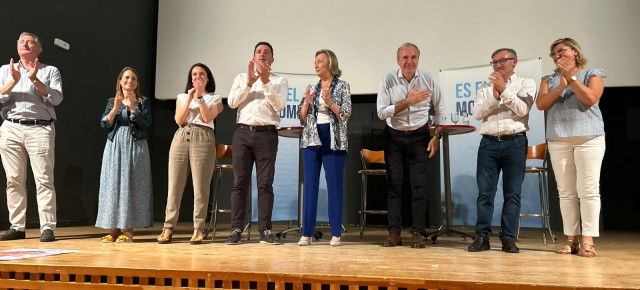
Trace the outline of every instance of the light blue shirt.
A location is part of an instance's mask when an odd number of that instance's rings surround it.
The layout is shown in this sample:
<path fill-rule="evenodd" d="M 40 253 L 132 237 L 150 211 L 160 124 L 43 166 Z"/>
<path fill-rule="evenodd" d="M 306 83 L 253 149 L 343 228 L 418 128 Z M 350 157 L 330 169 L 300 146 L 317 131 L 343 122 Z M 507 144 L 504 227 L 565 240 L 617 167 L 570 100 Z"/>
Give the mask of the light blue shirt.
<path fill-rule="evenodd" d="M 10 93 L 0 95 L 0 101 L 3 105 L 0 114 L 2 118 L 40 120 L 57 120 L 54 107 L 61 103 L 63 98 L 60 72 L 56 67 L 40 63 L 36 76 L 45 86 L 47 90 L 47 95 L 42 95 L 28 77 L 28 71 L 23 67 L 21 63 L 16 64 L 21 74 L 21 79 L 14 87 Z M 7 63 L 0 68 L 0 88 L 12 80 L 10 67 Z"/>
<path fill-rule="evenodd" d="M 387 74 L 381 82 L 377 98 L 377 111 L 378 117 L 382 120 L 386 120 L 387 125 L 394 129 L 404 131 L 417 129 L 427 124 L 429 115 L 430 108 L 433 107 L 435 111 L 434 123 L 437 125 L 442 125 L 442 117 L 445 116 L 445 109 L 444 102 L 440 88 L 433 77 L 428 72 L 421 70 L 417 70 L 412 80 L 409 82 L 403 77 L 400 68 L 399 70 Z M 415 85 L 417 92 L 428 88 L 431 92 L 429 98 L 395 114 L 395 104 L 406 99 L 409 93 Z"/>
<path fill-rule="evenodd" d="M 557 138 L 595 136 L 605 135 L 603 118 L 597 102 L 591 106 L 584 104 L 576 95 L 570 86 L 567 87 L 547 111 L 547 128 L 546 137 L 548 141 Z M 577 80 L 586 85 L 591 77 L 600 76 L 606 78 L 602 69 L 585 69 L 575 74 Z M 560 82 L 560 74 L 557 73 L 543 77 L 548 81 L 550 91 L 557 87 Z"/>

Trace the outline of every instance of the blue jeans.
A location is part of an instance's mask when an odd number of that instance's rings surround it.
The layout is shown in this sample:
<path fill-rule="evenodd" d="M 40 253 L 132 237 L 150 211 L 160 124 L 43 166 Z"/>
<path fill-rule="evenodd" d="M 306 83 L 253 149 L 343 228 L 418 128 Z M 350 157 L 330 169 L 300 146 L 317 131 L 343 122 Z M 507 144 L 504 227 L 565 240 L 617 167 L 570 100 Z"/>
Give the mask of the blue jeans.
<path fill-rule="evenodd" d="M 528 140 L 525 135 L 516 135 L 514 139 L 503 141 L 495 140 L 483 135 L 478 151 L 477 164 L 477 183 L 479 191 L 477 202 L 477 212 L 476 235 L 488 239 L 491 235 L 491 225 L 493 214 L 494 202 L 500 171 L 503 173 L 503 190 L 504 200 L 501 218 L 501 230 L 500 237 L 502 241 L 511 239 L 515 241 L 521 204 L 521 189 L 525 174 Z"/>
<path fill-rule="evenodd" d="M 303 203 L 303 216 L 302 235 L 306 237 L 312 237 L 315 230 L 317 211 L 319 188 L 319 180 L 321 167 L 324 166 L 328 195 L 328 212 L 332 236 L 340 237 L 342 229 L 343 205 L 343 188 L 344 170 L 346 163 L 347 152 L 343 150 L 334 151 L 330 149 L 331 143 L 330 124 L 319 124 L 317 127 L 322 146 L 310 146 L 302 149 L 304 172 Z"/>

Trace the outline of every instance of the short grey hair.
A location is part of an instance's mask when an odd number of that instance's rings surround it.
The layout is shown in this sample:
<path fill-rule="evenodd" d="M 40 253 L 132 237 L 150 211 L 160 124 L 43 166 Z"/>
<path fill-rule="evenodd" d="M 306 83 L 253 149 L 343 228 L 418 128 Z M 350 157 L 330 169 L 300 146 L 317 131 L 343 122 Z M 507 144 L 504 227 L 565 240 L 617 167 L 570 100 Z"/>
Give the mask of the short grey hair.
<path fill-rule="evenodd" d="M 316 58 L 319 54 L 325 54 L 327 57 L 329 63 L 328 63 L 330 71 L 337 79 L 341 76 L 342 72 L 339 68 L 338 64 L 338 60 L 335 54 L 335 53 L 328 49 L 319 49 L 315 54 Z"/>
<path fill-rule="evenodd" d="M 25 35 L 32 36 L 34 38 L 35 42 L 38 47 L 42 48 L 42 45 L 38 36 L 32 33 L 28 32 L 22 32 L 20 35 L 18 40 L 17 40 L 18 42 L 20 38 Z"/>
<path fill-rule="evenodd" d="M 506 51 L 508 52 L 510 57 L 513 58 L 517 59 L 517 54 L 515 50 L 511 48 L 502 48 L 495 50 L 491 56 L 492 60 L 494 56 L 502 51 Z"/>
<path fill-rule="evenodd" d="M 418 53 L 418 58 L 420 55 L 420 51 L 418 47 L 414 44 L 409 42 L 405 42 L 398 48 L 397 53 L 397 57 L 399 57 L 399 54 L 401 50 L 405 48 L 410 46 L 415 48 L 416 49 Z"/>

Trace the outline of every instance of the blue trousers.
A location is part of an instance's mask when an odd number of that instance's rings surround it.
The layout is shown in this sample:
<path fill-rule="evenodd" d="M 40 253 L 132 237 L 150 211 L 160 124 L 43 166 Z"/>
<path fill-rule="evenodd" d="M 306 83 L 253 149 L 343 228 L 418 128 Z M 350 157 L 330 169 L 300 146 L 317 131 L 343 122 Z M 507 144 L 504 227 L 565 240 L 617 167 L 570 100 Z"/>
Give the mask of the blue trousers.
<path fill-rule="evenodd" d="M 503 190 L 504 200 L 501 218 L 501 227 L 500 240 L 516 239 L 517 230 L 521 204 L 521 189 L 525 174 L 528 140 L 525 135 L 516 135 L 514 139 L 503 141 L 495 140 L 485 136 L 481 139 L 477 159 L 477 182 L 479 193 L 477 200 L 477 213 L 476 234 L 486 239 L 491 236 L 491 225 L 493 216 L 494 200 L 496 194 L 500 171 L 503 173 Z"/>
<path fill-rule="evenodd" d="M 332 236 L 341 237 L 343 210 L 343 183 L 347 152 L 345 151 L 333 151 L 330 147 L 330 124 L 319 124 L 317 127 L 322 146 L 311 146 L 302 149 L 304 172 L 303 207 L 303 216 L 302 235 L 308 237 L 312 237 L 315 230 L 317 211 L 320 170 L 323 165 L 328 189 L 328 211 Z"/>

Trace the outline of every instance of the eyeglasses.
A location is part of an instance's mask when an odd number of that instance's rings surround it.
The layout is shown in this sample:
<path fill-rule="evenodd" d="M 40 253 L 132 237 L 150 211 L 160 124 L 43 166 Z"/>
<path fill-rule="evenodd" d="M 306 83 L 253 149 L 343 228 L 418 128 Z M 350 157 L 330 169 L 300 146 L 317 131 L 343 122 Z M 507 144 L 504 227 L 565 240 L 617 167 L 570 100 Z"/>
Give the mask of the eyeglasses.
<path fill-rule="evenodd" d="M 570 47 L 566 47 L 561 49 L 560 49 L 554 52 L 549 53 L 549 55 L 552 59 L 553 58 L 557 55 L 561 55 L 562 54 L 567 50 L 571 49 Z"/>
<path fill-rule="evenodd" d="M 494 66 L 499 65 L 497 64 L 504 65 L 507 61 L 511 60 L 515 60 L 517 58 L 504 58 L 494 61 L 490 62 L 490 65 Z"/>

